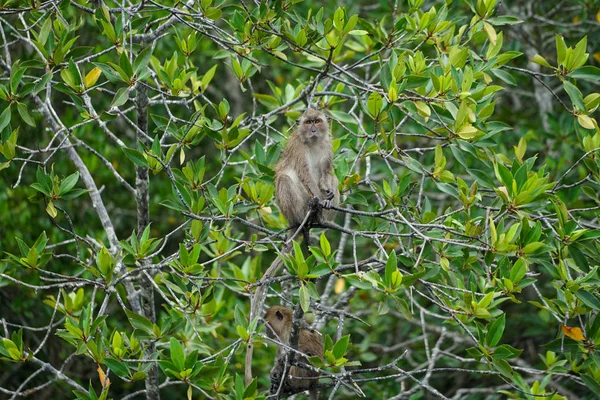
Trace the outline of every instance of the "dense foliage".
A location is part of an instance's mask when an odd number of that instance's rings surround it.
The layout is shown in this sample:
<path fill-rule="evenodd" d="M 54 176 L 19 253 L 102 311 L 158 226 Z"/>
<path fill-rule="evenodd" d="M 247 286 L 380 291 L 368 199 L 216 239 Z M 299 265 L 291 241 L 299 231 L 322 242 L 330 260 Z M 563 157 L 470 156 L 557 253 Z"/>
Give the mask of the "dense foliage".
<path fill-rule="evenodd" d="M 269 376 L 276 350 L 251 306 L 282 304 L 306 313 L 325 338 L 325 359 L 311 361 L 321 370 L 320 389 L 322 398 L 355 398 L 361 390 L 369 398 L 597 398 L 600 394 L 600 221 L 600 129 L 596 118 L 600 100 L 600 6 L 596 0 L 533 2 L 485 0 L 276 1 L 30 0 L 0 0 L 0 251 L 0 398 L 245 398 L 286 397 L 291 393 L 269 393 Z M 331 117 L 335 170 L 343 197 L 333 225 L 313 227 L 311 248 L 284 245 L 290 233 L 274 199 L 273 169 L 298 116 L 310 105 L 322 109 Z"/>

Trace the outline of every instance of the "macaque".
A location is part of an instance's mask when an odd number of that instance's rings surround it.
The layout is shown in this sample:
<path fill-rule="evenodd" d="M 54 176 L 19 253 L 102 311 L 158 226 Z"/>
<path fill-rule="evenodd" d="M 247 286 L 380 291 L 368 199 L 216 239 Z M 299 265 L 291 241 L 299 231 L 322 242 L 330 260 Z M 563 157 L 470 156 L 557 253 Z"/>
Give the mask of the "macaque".
<path fill-rule="evenodd" d="M 284 344 L 289 345 L 292 328 L 293 316 L 292 310 L 281 306 L 273 306 L 266 312 L 265 319 L 267 327 L 267 334 L 270 338 L 278 340 Z M 324 350 L 322 337 L 320 333 L 311 328 L 306 321 L 302 320 L 299 335 L 298 346 L 298 350 L 308 356 L 317 356 L 322 359 Z M 297 379 L 304 377 L 316 377 L 320 375 L 315 372 L 295 366 L 292 366 L 289 370 L 287 382 L 287 387 L 291 389 L 309 389 L 310 393 L 311 399 L 316 399 L 318 394 L 316 389 L 311 389 L 311 386 L 318 384 L 318 379 Z M 277 351 L 277 360 L 285 354 L 285 350 L 282 346 L 278 346 Z M 308 361 L 303 357 L 297 357 L 297 360 L 305 363 Z"/>
<path fill-rule="evenodd" d="M 333 159 L 332 142 L 327 117 L 321 112 L 309 107 L 299 119 L 297 128 L 289 138 L 287 145 L 276 167 L 275 177 L 276 197 L 280 209 L 289 222 L 291 227 L 300 227 L 311 207 L 315 213 L 304 227 L 305 243 L 308 247 L 308 229 L 311 223 L 318 223 L 332 218 L 333 211 L 329 210 L 322 211 L 320 207 L 328 207 L 339 204 L 338 180 L 333 171 Z"/>

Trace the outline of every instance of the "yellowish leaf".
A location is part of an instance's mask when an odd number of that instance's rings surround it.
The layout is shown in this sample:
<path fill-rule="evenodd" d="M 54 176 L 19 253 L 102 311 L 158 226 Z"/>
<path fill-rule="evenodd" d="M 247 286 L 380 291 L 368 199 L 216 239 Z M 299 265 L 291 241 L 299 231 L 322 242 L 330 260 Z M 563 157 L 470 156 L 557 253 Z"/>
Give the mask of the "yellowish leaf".
<path fill-rule="evenodd" d="M 476 122 L 476 115 L 474 111 L 470 108 L 467 108 L 467 114 L 468 120 L 472 123 Z"/>
<path fill-rule="evenodd" d="M 484 23 L 484 30 L 485 30 L 492 45 L 496 45 L 497 35 L 493 27 L 489 23 L 485 22 Z"/>
<path fill-rule="evenodd" d="M 561 325 L 562 330 L 564 334 L 570 338 L 575 340 L 578 341 L 582 341 L 586 340 L 586 339 L 583 334 L 581 329 L 577 327 L 570 327 L 563 325 Z"/>
<path fill-rule="evenodd" d="M 334 288 L 335 293 L 338 294 L 339 294 L 343 293 L 346 285 L 345 284 L 345 279 L 343 278 L 339 278 L 336 282 Z"/>
<path fill-rule="evenodd" d="M 526 137 L 522 137 L 519 141 L 518 146 L 513 146 L 515 154 L 519 162 L 522 162 L 526 151 L 527 145 L 525 138 Z"/>
<path fill-rule="evenodd" d="M 471 139 L 476 136 L 477 132 L 477 129 L 470 124 L 468 122 L 466 125 L 457 132 L 456 132 L 459 137 L 463 139 L 467 140 Z"/>
<path fill-rule="evenodd" d="M 427 120 L 430 116 L 431 115 L 431 111 L 429 107 L 426 103 L 421 101 L 417 101 L 416 103 L 415 101 L 415 107 L 416 105 L 419 114 Z"/>
<path fill-rule="evenodd" d="M 395 102 L 398 98 L 398 94 L 396 88 L 392 87 L 391 86 L 388 92 L 388 97 L 391 102 Z"/>
<path fill-rule="evenodd" d="M 488 85 L 492 82 L 492 78 L 486 73 L 484 71 L 483 75 L 485 84 Z"/>
<path fill-rule="evenodd" d="M 582 114 L 577 116 L 578 121 L 581 126 L 586 129 L 594 129 L 596 124 L 595 125 L 595 120 L 590 117 L 587 115 Z"/>
<path fill-rule="evenodd" d="M 46 208 L 46 212 L 53 218 L 56 218 L 57 214 L 57 211 L 51 200 L 50 203 L 49 201 Z"/>
<path fill-rule="evenodd" d="M 274 54 L 285 61 L 287 61 L 287 56 L 283 52 L 275 50 L 273 50 L 273 54 Z"/>
<path fill-rule="evenodd" d="M 99 378 L 103 388 L 108 387 L 110 384 L 110 379 L 107 378 L 105 373 L 100 365 L 99 364 L 97 370 Z"/>
<path fill-rule="evenodd" d="M 449 271 L 449 262 L 448 258 L 444 257 L 440 258 L 440 265 L 444 271 Z"/>
<path fill-rule="evenodd" d="M 99 78 L 102 72 L 100 68 L 96 67 L 89 71 L 85 78 L 85 87 L 88 88 L 92 87 L 97 81 Z"/>
<path fill-rule="evenodd" d="M 264 212 L 266 214 L 272 214 L 272 210 L 271 207 L 267 206 L 262 206 L 264 207 L 260 207 L 260 210 Z"/>
<path fill-rule="evenodd" d="M 344 186 L 348 186 L 353 184 L 357 184 L 361 179 L 361 175 L 358 174 L 354 174 L 349 176 L 343 181 Z"/>

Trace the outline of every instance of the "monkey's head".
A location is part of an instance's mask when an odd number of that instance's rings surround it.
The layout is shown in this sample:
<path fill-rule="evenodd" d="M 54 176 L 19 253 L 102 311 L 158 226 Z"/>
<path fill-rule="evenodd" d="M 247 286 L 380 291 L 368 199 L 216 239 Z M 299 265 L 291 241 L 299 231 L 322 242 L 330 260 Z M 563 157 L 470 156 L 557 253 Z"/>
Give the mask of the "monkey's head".
<path fill-rule="evenodd" d="M 270 338 L 275 339 L 279 336 L 280 339 L 285 340 L 282 336 L 286 336 L 284 332 L 288 334 L 291 329 L 293 317 L 292 314 L 292 310 L 281 306 L 273 306 L 267 310 L 264 318 L 267 326 L 267 334 Z"/>
<path fill-rule="evenodd" d="M 309 108 L 305 112 L 300 118 L 298 122 L 299 122 L 298 132 L 304 143 L 314 143 L 328 137 L 329 133 L 329 125 L 328 120 L 325 114 L 315 109 Z"/>

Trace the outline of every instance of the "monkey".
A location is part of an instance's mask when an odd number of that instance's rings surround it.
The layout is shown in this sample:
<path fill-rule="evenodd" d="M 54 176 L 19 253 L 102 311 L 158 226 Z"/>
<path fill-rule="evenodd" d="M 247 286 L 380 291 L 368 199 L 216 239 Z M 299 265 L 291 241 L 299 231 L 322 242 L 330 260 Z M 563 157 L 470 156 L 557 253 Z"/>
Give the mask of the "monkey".
<path fill-rule="evenodd" d="M 315 213 L 303 228 L 305 245 L 309 247 L 309 229 L 311 224 L 331 219 L 333 215 L 333 210 L 322 210 L 322 206 L 326 208 L 339 205 L 340 194 L 338 188 L 338 180 L 333 170 L 333 159 L 332 142 L 328 120 L 325 114 L 312 108 L 308 108 L 300 118 L 296 129 L 289 138 L 286 146 L 275 168 L 275 177 L 276 199 L 281 211 L 288 221 L 291 227 L 300 227 L 310 209 Z"/>
<path fill-rule="evenodd" d="M 267 336 L 273 339 L 277 339 L 284 344 L 289 345 L 293 321 L 293 315 L 292 310 L 281 306 L 274 306 L 267 310 L 264 318 L 267 326 Z M 306 321 L 302 320 L 299 335 L 298 346 L 298 350 L 308 356 L 317 356 L 322 359 L 324 350 L 323 341 L 320 333 L 311 328 Z M 318 390 L 310 388 L 318 383 L 318 379 L 297 379 L 304 377 L 316 377 L 320 375 L 316 372 L 295 366 L 291 366 L 288 376 L 293 378 L 286 379 L 286 387 L 293 390 L 300 389 L 308 389 L 312 400 L 318 397 Z M 277 350 L 277 359 L 274 370 L 277 366 L 277 362 L 285 353 L 285 349 L 278 345 Z M 308 362 L 304 357 L 299 357 L 297 361 Z"/>

